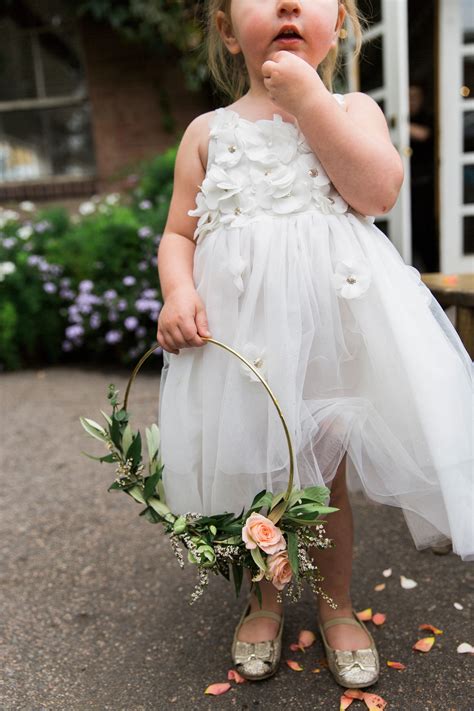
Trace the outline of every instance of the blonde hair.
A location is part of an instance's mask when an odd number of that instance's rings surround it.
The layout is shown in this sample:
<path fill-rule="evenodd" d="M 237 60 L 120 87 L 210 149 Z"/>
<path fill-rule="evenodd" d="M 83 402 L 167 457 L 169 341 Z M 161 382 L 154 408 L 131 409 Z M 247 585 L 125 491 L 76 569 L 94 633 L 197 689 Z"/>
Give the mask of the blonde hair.
<path fill-rule="evenodd" d="M 209 71 L 210 75 L 218 89 L 219 89 L 234 102 L 243 95 L 249 87 L 249 80 L 247 70 L 242 52 L 235 55 L 230 53 L 223 42 L 215 23 L 215 16 L 219 10 L 224 12 L 230 21 L 231 0 L 208 0 L 205 23 L 207 40 L 205 46 Z M 339 5 L 343 5 L 346 10 L 344 25 L 349 21 L 351 26 L 354 40 L 353 54 L 356 58 L 361 51 L 362 41 L 362 27 L 365 23 L 356 5 L 356 0 L 339 0 Z M 327 89 L 332 92 L 333 88 L 333 80 L 340 67 L 341 61 L 341 53 L 337 44 L 336 47 L 331 49 L 318 67 L 318 72 Z"/>

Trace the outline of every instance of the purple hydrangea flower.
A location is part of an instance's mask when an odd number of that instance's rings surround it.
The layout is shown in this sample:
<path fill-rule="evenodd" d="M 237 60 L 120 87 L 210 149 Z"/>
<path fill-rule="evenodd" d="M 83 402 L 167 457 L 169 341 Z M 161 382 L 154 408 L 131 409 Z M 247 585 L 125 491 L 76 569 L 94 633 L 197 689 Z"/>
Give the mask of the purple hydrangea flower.
<path fill-rule="evenodd" d="M 145 327 L 141 326 L 137 328 L 136 333 L 137 337 L 141 338 L 145 336 L 147 332 L 147 330 Z"/>
<path fill-rule="evenodd" d="M 143 226 L 139 228 L 138 232 L 138 236 L 143 239 L 146 238 L 150 237 L 152 234 L 152 230 L 147 226 Z"/>
<path fill-rule="evenodd" d="M 56 293 L 57 289 L 56 285 L 52 282 L 45 282 L 43 285 L 43 290 L 47 293 Z"/>
<path fill-rule="evenodd" d="M 152 203 L 150 200 L 146 199 L 143 199 L 139 204 L 140 209 L 145 210 L 151 209 L 152 207 Z"/>
<path fill-rule="evenodd" d="M 122 279 L 124 285 L 127 286 L 131 286 L 135 284 L 136 282 L 136 280 L 134 276 L 129 275 L 129 276 L 124 277 L 123 281 Z"/>
<path fill-rule="evenodd" d="M 73 340 L 78 338 L 84 334 L 84 330 L 82 326 L 78 324 L 73 325 L 69 326 L 66 329 L 66 335 L 69 339 Z"/>
<path fill-rule="evenodd" d="M 114 322 L 118 321 L 118 317 L 119 319 L 117 312 L 113 310 L 110 310 L 108 313 L 108 317 L 109 321 Z"/>
<path fill-rule="evenodd" d="M 115 289 L 110 289 L 106 291 L 105 291 L 103 295 L 105 299 L 110 300 L 112 300 L 116 298 L 117 297 L 117 293 Z"/>
<path fill-rule="evenodd" d="M 124 325 L 126 329 L 131 331 L 135 329 L 138 325 L 138 319 L 134 316 L 130 316 L 125 319 L 124 324 Z"/>
<path fill-rule="evenodd" d="M 102 321 L 101 320 L 100 314 L 97 312 L 93 312 L 90 317 L 89 323 L 92 329 L 96 329 L 100 327 Z"/>
<path fill-rule="evenodd" d="M 142 271 L 146 271 L 148 268 L 148 264 L 146 260 L 143 260 L 138 263 L 138 270 L 144 272 Z"/>
<path fill-rule="evenodd" d="M 70 352 L 73 348 L 73 344 L 69 341 L 63 341 L 62 346 L 62 350 L 66 352 Z"/>
<path fill-rule="evenodd" d="M 3 244 L 2 242 L 4 248 L 9 249 L 13 247 L 16 244 L 17 240 L 8 237 L 3 240 Z"/>
<path fill-rule="evenodd" d="M 85 292 L 87 293 L 91 291 L 93 287 L 93 282 L 90 280 L 82 280 L 79 284 L 79 289 L 81 292 Z"/>
<path fill-rule="evenodd" d="M 124 299 L 120 299 L 117 304 L 117 307 L 119 311 L 124 311 L 127 307 L 127 301 Z"/>
<path fill-rule="evenodd" d="M 105 338 L 107 343 L 112 344 L 119 342 L 122 338 L 122 334 L 120 331 L 116 330 L 111 330 L 106 333 Z"/>

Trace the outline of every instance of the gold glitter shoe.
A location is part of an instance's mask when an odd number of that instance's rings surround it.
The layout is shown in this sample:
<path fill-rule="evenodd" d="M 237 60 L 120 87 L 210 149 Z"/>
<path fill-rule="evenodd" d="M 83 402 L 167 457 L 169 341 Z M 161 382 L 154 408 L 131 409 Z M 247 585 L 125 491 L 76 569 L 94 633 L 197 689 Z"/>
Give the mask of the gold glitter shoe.
<path fill-rule="evenodd" d="M 347 688 L 358 688 L 371 685 L 376 682 L 379 676 L 380 661 L 373 637 L 363 622 L 358 619 L 355 610 L 353 610 L 353 617 L 340 617 L 331 619 L 322 624 L 318 624 L 326 654 L 329 668 L 338 683 Z M 367 634 L 371 642 L 370 647 L 356 650 L 339 650 L 329 646 L 324 633 L 330 626 L 341 623 L 350 624 L 362 627 Z"/>
<path fill-rule="evenodd" d="M 236 671 L 248 680 L 258 680 L 270 677 L 277 671 L 281 656 L 282 643 L 281 645 L 284 620 L 284 614 L 280 614 L 271 611 L 261 610 L 247 614 L 251 604 L 248 604 L 244 610 L 235 631 L 232 646 L 232 658 Z M 281 623 L 276 639 L 252 643 L 241 641 L 237 639 L 240 628 L 244 622 L 261 617 L 267 617 Z"/>

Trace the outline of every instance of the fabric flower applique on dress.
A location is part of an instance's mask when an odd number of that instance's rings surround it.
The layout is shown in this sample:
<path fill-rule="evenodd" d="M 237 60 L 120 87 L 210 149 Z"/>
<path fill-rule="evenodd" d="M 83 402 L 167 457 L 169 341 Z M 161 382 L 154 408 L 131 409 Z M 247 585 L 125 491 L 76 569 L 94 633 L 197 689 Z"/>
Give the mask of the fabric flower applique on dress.
<path fill-rule="evenodd" d="M 336 265 L 334 275 L 334 283 L 338 296 L 348 299 L 357 298 L 364 294 L 368 288 L 371 282 L 371 270 L 366 260 L 354 258 L 349 260 L 339 261 Z"/>
<path fill-rule="evenodd" d="M 228 268 L 231 273 L 233 277 L 233 282 L 239 292 L 244 292 L 244 286 L 243 282 L 242 275 L 247 265 L 246 261 L 237 255 L 237 256 L 230 259 L 228 263 Z"/>
<path fill-rule="evenodd" d="M 265 358 L 265 349 L 257 346 L 252 343 L 246 343 L 240 350 L 241 354 L 255 367 L 263 378 L 266 379 L 266 374 L 267 370 Z M 240 366 L 243 373 L 251 380 L 255 382 L 261 382 L 255 374 L 245 363 L 241 362 Z"/>

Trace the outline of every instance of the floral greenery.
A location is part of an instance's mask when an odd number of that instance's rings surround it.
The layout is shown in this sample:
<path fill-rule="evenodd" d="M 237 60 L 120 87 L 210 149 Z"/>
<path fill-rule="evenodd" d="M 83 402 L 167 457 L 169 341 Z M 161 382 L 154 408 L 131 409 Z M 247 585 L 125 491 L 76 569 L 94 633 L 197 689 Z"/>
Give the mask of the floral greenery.
<path fill-rule="evenodd" d="M 58 207 L 39 210 L 27 200 L 13 210 L 0 209 L 0 369 L 11 370 L 41 364 L 53 364 L 73 357 L 108 362 L 112 360 L 128 365 L 154 336 L 162 299 L 156 265 L 157 249 L 166 220 L 171 196 L 176 147 L 174 147 L 142 166 L 141 175 L 130 176 L 125 192 L 93 197 L 80 205 L 76 214 L 69 215 L 65 209 Z"/>
<path fill-rule="evenodd" d="M 184 564 L 180 543 L 187 551 L 188 561 L 198 567 L 199 581 L 191 597 L 191 604 L 202 595 L 210 573 L 221 574 L 229 581 L 232 574 L 236 595 L 240 592 L 244 569 L 250 570 L 257 597 L 261 600 L 259 582 L 262 578 L 271 579 L 270 560 L 260 543 L 251 547 L 244 529 L 250 518 L 266 510 L 265 522 L 272 527 L 272 516 L 285 500 L 285 491 L 275 495 L 265 489 L 256 495 L 249 509 L 236 516 L 232 513 L 209 516 L 191 512 L 180 515 L 174 514 L 167 505 L 162 477 L 163 467 L 160 455 L 160 434 L 156 423 L 145 430 L 148 453 L 148 469 L 146 473 L 142 453 L 142 438 L 139 431 L 133 433 L 130 423 L 130 414 L 118 401 L 118 390 L 110 383 L 108 393 L 109 404 L 113 407 L 111 417 L 101 411 L 107 423 L 107 428 L 88 418 L 80 417 L 81 425 L 89 435 L 105 444 L 109 452 L 106 456 L 96 457 L 83 453 L 94 460 L 115 464 L 117 476 L 108 490 L 121 490 L 144 507 L 139 514 L 152 524 L 163 524 L 181 568 Z M 330 548 L 335 544 L 327 536 L 320 516 L 339 510 L 324 504 L 330 491 L 326 487 L 314 486 L 299 490 L 293 487 L 279 520 L 280 529 L 275 529 L 284 541 L 283 552 L 291 569 L 291 579 L 285 593 L 295 601 L 301 596 L 302 581 L 306 581 L 314 592 L 323 596 L 332 607 L 334 602 L 319 586 L 322 577 L 308 553 L 310 547 L 321 549 Z M 284 588 L 273 582 L 280 591 Z"/>

